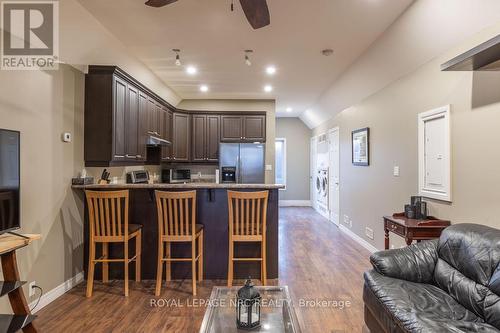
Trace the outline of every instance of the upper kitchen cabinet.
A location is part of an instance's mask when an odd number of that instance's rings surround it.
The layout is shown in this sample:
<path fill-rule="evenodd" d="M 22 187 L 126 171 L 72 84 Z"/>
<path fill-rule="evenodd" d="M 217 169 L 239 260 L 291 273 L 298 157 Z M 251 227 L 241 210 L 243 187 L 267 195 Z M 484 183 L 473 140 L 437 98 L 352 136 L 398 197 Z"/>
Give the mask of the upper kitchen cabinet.
<path fill-rule="evenodd" d="M 242 116 L 234 115 L 221 115 L 221 141 L 228 142 L 237 142 L 243 139 L 243 127 Z"/>
<path fill-rule="evenodd" d="M 172 137 L 173 133 L 173 112 L 163 106 L 163 113 L 161 123 L 162 127 L 163 126 L 161 131 L 163 139 L 171 142 L 173 141 Z M 165 162 L 171 161 L 172 157 L 172 145 L 165 145 L 161 147 L 161 160 Z"/>
<path fill-rule="evenodd" d="M 220 115 L 193 114 L 192 117 L 192 162 L 218 162 L 218 151 L 220 140 Z"/>
<path fill-rule="evenodd" d="M 265 115 L 258 115 L 254 116 L 243 116 L 243 139 L 246 141 L 254 141 L 265 142 L 266 138 L 266 120 Z"/>
<path fill-rule="evenodd" d="M 167 103 L 160 98 L 146 87 L 115 66 L 89 66 L 89 71 L 85 79 L 84 146 L 85 166 L 92 166 L 133 165 L 144 164 L 147 160 L 147 142 L 152 136 L 167 140 L 172 131 L 168 115 Z M 171 154 L 167 149 L 162 157 Z"/>
<path fill-rule="evenodd" d="M 221 141 L 226 142 L 253 142 L 255 141 L 264 142 L 266 138 L 266 118 L 265 114 L 257 114 L 253 115 L 221 115 Z"/>
<path fill-rule="evenodd" d="M 191 134 L 190 127 L 190 115 L 188 114 L 175 112 L 173 115 L 173 142 L 172 162 L 189 162 L 190 158 L 190 138 Z"/>

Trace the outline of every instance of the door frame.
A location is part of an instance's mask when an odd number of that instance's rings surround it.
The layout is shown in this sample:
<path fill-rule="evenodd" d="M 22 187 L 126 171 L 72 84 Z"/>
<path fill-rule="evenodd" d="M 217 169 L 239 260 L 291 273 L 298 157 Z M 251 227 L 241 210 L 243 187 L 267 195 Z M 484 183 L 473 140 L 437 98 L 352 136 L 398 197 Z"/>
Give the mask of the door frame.
<path fill-rule="evenodd" d="M 310 140 L 310 196 L 311 206 L 315 209 L 317 209 L 317 200 L 316 193 L 315 182 L 317 163 L 317 148 L 318 138 L 317 136 L 313 136 Z"/>
<path fill-rule="evenodd" d="M 335 224 L 336 226 L 340 226 L 340 161 L 340 129 L 338 126 L 328 130 L 327 134 L 328 136 L 329 170 L 329 180 L 328 178 L 329 186 L 329 220 Z M 332 134 L 336 132 L 338 150 L 334 157 L 333 155 L 331 138 Z M 331 162 L 335 157 L 338 161 L 336 171 L 332 166 L 335 164 Z M 334 207 L 338 207 L 337 216 L 336 219 L 333 211 Z M 331 180 L 337 178 L 339 185 L 335 187 L 334 185 L 335 183 Z"/>

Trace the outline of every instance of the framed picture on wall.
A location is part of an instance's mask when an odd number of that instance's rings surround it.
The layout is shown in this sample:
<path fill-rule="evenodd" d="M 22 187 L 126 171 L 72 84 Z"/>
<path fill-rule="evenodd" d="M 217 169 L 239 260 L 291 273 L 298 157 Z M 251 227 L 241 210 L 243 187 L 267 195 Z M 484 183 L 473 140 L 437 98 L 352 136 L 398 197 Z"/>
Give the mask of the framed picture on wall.
<path fill-rule="evenodd" d="M 352 164 L 358 166 L 369 166 L 369 127 L 364 128 L 352 131 Z"/>

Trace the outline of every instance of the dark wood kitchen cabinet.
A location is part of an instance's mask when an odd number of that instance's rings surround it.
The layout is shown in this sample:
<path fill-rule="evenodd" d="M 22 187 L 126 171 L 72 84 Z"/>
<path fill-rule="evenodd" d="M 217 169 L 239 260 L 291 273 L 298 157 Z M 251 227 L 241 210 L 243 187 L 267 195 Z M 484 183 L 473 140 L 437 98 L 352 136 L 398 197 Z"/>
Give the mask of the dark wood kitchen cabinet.
<path fill-rule="evenodd" d="M 243 127 L 242 116 L 236 115 L 221 115 L 221 141 L 228 142 L 240 142 L 243 138 Z"/>
<path fill-rule="evenodd" d="M 265 115 L 221 115 L 221 141 L 226 142 L 255 142 L 253 141 L 265 142 L 266 136 L 266 122 Z"/>
<path fill-rule="evenodd" d="M 190 158 L 190 138 L 191 134 L 190 127 L 190 115 L 188 114 L 175 112 L 173 115 L 173 143 L 172 162 L 189 162 Z"/>
<path fill-rule="evenodd" d="M 142 158 L 142 156 L 139 152 L 139 145 L 138 147 L 139 139 L 139 93 L 138 89 L 131 85 L 127 85 L 127 104 L 125 116 L 125 157 L 127 160 L 131 160 L 135 161 Z"/>
<path fill-rule="evenodd" d="M 113 105 L 113 152 L 112 161 L 122 161 L 126 159 L 126 120 L 127 116 L 126 112 L 128 89 L 126 82 L 116 77 L 113 80 L 113 90 L 114 94 Z"/>
<path fill-rule="evenodd" d="M 216 115 L 207 115 L 207 124 L 206 147 L 206 155 L 207 161 L 212 162 L 218 162 L 219 156 L 220 132 L 220 116 Z"/>
<path fill-rule="evenodd" d="M 168 140 L 166 141 L 172 142 L 173 122 L 173 112 L 167 109 L 168 108 L 163 108 L 163 119 L 161 123 L 163 127 L 162 129 L 163 139 Z M 171 161 L 172 155 L 172 145 L 163 145 L 161 148 L 161 160 L 165 162 Z"/>
<path fill-rule="evenodd" d="M 142 162 L 146 161 L 147 148 L 146 143 L 148 139 L 149 117 L 148 110 L 148 96 L 143 92 L 139 90 L 139 99 L 138 106 L 139 104 L 138 121 L 138 149 L 137 160 Z"/>
<path fill-rule="evenodd" d="M 257 141 L 261 142 L 265 142 L 266 138 L 266 120 L 265 115 L 258 115 L 254 116 L 243 116 L 243 140 L 251 142 Z"/>
<path fill-rule="evenodd" d="M 210 115 L 196 114 L 192 116 L 192 162 L 218 162 L 218 151 L 220 139 L 220 115 Z"/>
<path fill-rule="evenodd" d="M 85 165 L 97 167 L 186 162 L 217 163 L 220 142 L 264 142 L 266 138 L 266 112 L 210 112 L 183 110 L 173 107 L 156 94 L 116 66 L 101 66 L 91 65 L 85 79 L 84 148 Z M 151 146 L 147 144 L 151 135 L 169 141 L 171 145 Z"/>
<path fill-rule="evenodd" d="M 146 145 L 149 131 L 161 132 L 159 125 L 159 111 L 163 106 L 156 95 L 115 66 L 89 66 L 89 71 L 85 78 L 84 144 L 84 157 L 86 166 L 117 166 L 145 164 L 147 152 Z"/>

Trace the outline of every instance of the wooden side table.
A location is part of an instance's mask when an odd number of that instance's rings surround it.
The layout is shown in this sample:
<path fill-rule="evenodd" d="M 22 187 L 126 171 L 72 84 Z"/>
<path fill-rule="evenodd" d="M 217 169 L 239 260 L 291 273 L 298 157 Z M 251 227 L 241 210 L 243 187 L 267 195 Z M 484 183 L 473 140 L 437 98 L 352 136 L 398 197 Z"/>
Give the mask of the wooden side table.
<path fill-rule="evenodd" d="M 0 332 L 17 332 L 19 329 L 26 333 L 34 333 L 38 332 L 33 322 L 36 316 L 32 315 L 22 289 L 22 285 L 26 283 L 25 281 L 20 281 L 20 277 L 16 257 L 16 250 L 29 245 L 34 240 L 42 238 L 37 234 L 24 234 L 25 238 L 18 236 L 8 234 L 0 235 L 0 257 L 4 280 L 0 282 L 1 286 L 0 291 L 0 297 L 8 295 L 11 306 L 14 314 L 0 314 Z"/>
<path fill-rule="evenodd" d="M 409 245 L 415 240 L 419 242 L 423 240 L 435 239 L 440 237 L 441 233 L 446 227 L 450 226 L 451 222 L 447 220 L 442 220 L 432 216 L 430 216 L 426 219 L 421 220 L 413 219 L 409 219 L 405 217 L 404 213 L 397 213 L 390 216 L 384 216 L 385 250 L 389 249 L 389 233 L 391 232 L 406 239 L 406 244 Z"/>

